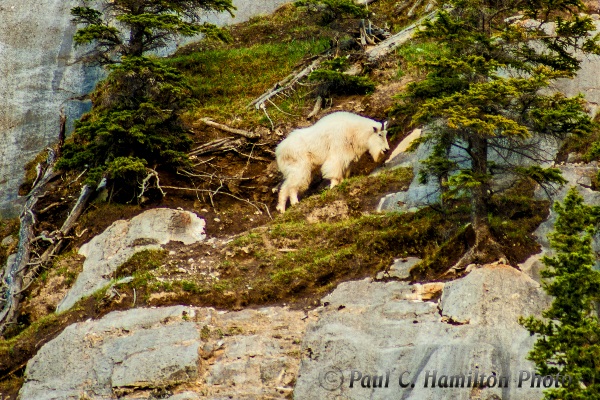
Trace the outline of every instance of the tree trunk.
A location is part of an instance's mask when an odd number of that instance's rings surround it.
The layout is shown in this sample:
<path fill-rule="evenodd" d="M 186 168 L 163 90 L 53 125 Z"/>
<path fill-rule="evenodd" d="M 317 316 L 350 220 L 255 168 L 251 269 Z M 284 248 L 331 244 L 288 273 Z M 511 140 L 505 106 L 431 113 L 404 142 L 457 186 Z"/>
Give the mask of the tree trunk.
<path fill-rule="evenodd" d="M 505 257 L 500 245 L 494 238 L 491 232 L 488 219 L 490 186 L 487 177 L 487 161 L 488 143 L 486 138 L 477 136 L 469 140 L 469 144 L 472 166 L 472 172 L 481 182 L 479 185 L 471 189 L 471 221 L 475 235 L 475 243 L 452 268 L 455 269 L 462 269 L 472 263 L 477 263 L 481 264 L 497 260 Z"/>

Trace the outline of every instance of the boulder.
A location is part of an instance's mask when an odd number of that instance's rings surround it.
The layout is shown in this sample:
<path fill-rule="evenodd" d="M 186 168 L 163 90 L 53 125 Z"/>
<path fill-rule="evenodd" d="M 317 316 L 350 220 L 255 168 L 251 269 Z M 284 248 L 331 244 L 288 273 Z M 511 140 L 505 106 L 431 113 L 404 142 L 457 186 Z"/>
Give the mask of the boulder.
<path fill-rule="evenodd" d="M 79 254 L 86 256 L 83 266 L 83 270 L 79 275 L 74 285 L 57 307 L 57 312 L 63 312 L 70 308 L 79 300 L 103 288 L 110 283 L 116 269 L 137 252 L 152 249 L 161 249 L 160 245 L 175 241 L 191 244 L 205 239 L 204 228 L 206 222 L 191 212 L 161 208 L 149 210 L 129 220 L 119 220 L 115 222 L 102 233 L 80 248 Z"/>
<path fill-rule="evenodd" d="M 198 375 L 198 351 L 200 344 L 196 323 L 187 321 L 195 315 L 195 310 L 181 306 L 164 308 L 132 310 L 124 312 L 114 312 L 97 321 L 87 321 L 69 326 L 56 338 L 47 344 L 28 362 L 25 382 L 20 392 L 20 399 L 41 400 L 92 398 L 97 399 L 115 399 L 115 392 L 146 388 L 164 387 L 195 379 Z"/>
<path fill-rule="evenodd" d="M 82 322 L 67 327 L 58 337 L 44 345 L 27 366 L 26 379 L 20 393 L 20 398 L 29 400 L 104 399 L 155 399 L 156 390 L 173 400 L 193 400 L 201 398 L 228 399 L 286 398 L 291 395 L 298 370 L 301 339 L 308 323 L 304 312 L 275 307 L 235 312 L 217 311 L 211 308 L 196 308 L 175 306 L 151 309 L 142 308 L 108 314 L 99 320 Z"/>
<path fill-rule="evenodd" d="M 535 340 L 518 322 L 519 316 L 538 315 L 549 305 L 549 300 L 538 283 L 525 274 L 509 266 L 501 265 L 488 265 L 473 271 L 465 277 L 441 286 L 442 298 L 434 301 L 414 301 L 414 288 L 406 282 L 374 282 L 370 280 L 343 283 L 322 301 L 324 305 L 315 311 L 319 318 L 308 329 L 302 345 L 303 355 L 298 380 L 294 394 L 296 399 L 413 399 L 417 400 L 452 399 L 472 399 L 537 400 L 542 397 L 542 389 L 530 388 L 528 382 L 519 389 L 518 382 L 520 371 L 532 371 L 534 365 L 525 359 Z M 507 378 L 508 387 L 472 388 L 437 388 L 441 380 L 462 374 L 473 378 L 485 374 L 485 383 L 490 375 Z M 382 376 L 383 383 L 389 375 L 388 387 L 373 388 L 373 376 Z M 400 376 L 408 386 L 404 388 L 400 387 Z M 434 373 L 436 377 L 436 388 L 431 388 Z"/>

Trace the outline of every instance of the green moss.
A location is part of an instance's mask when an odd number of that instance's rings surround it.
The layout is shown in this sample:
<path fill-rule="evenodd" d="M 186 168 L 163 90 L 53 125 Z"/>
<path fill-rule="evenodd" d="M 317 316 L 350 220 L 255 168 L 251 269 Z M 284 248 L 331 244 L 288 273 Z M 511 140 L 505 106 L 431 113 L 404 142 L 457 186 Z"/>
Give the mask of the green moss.
<path fill-rule="evenodd" d="M 149 271 L 155 270 L 161 267 L 165 261 L 168 254 L 168 252 L 164 250 L 144 250 L 135 254 L 124 263 L 118 267 L 114 275 L 115 277 L 120 278 L 133 275 L 137 279 L 146 279 L 142 277 L 147 276 Z"/>

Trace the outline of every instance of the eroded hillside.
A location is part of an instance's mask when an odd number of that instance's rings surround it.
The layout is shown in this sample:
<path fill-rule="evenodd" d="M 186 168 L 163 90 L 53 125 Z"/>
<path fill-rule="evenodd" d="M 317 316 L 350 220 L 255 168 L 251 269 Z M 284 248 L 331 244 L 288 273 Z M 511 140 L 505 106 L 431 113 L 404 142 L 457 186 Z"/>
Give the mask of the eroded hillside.
<path fill-rule="evenodd" d="M 470 337 L 488 331 L 484 308 L 469 312 L 461 301 L 470 286 L 498 282 L 498 297 L 517 289 L 519 296 L 532 293 L 539 302 L 525 307 L 533 314 L 547 301 L 537 282 L 513 268 L 541 250 L 539 226 L 548 218 L 550 203 L 531 182 L 524 181 L 492 198 L 490 225 L 507 257 L 503 264 L 481 269 L 449 270 L 473 242 L 467 200 L 458 200 L 441 210 L 433 206 L 402 212 L 391 210 L 375 211 L 385 195 L 405 191 L 418 180 L 413 167 L 417 156 L 413 152 L 392 163 L 375 163 L 367 153 L 351 167 L 352 177 L 331 191 L 317 175 L 300 203 L 282 215 L 275 212 L 276 190 L 281 178 L 274 160 L 274 148 L 293 128 L 307 126 L 333 111 L 346 110 L 383 121 L 408 83 L 422 78 L 419 71 L 408 67 L 406 61 L 434 49 L 409 42 L 376 61 L 369 60 L 360 41 L 359 20 L 350 17 L 324 23 L 322 14 L 288 4 L 273 13 L 229 28 L 234 41 L 226 46 L 207 40 L 182 48 L 166 62 L 186 74 L 196 104 L 183 116 L 187 127 L 193 131 L 194 148 L 190 153 L 193 167 L 173 172 L 158 170 L 161 182 L 135 199 L 124 199 L 114 185 L 96 196 L 79 219 L 64 251 L 41 269 L 26 291 L 17 322 L 7 330 L 0 344 L 0 393 L 13 400 L 26 378 L 43 384 L 28 386 L 25 392 L 36 398 L 53 385 L 51 376 L 34 369 L 33 378 L 24 376 L 26 364 L 37 353 L 36 362 L 50 370 L 54 354 L 69 354 L 64 348 L 37 352 L 54 338 L 86 347 L 84 332 L 116 329 L 100 341 L 109 349 L 126 344 L 128 357 L 136 353 L 135 338 L 163 334 L 170 348 L 199 353 L 199 359 L 191 357 L 176 374 L 137 376 L 120 367 L 112 369 L 113 387 L 105 382 L 81 394 L 93 398 L 164 398 L 181 393 L 218 398 L 222 395 L 244 398 L 292 398 L 300 360 L 310 366 L 319 360 L 308 351 L 326 354 L 332 350 L 316 344 L 319 335 L 326 336 L 329 322 L 347 324 L 339 315 L 347 307 L 352 319 L 361 319 L 361 310 L 373 308 L 372 325 L 383 319 L 423 345 L 425 338 L 419 324 L 433 321 L 442 345 L 445 338 Z M 119 220 L 129 220 L 157 207 L 188 211 L 205 221 L 206 238 L 185 245 L 180 238 L 162 246 L 143 235 L 126 246 L 139 251 L 107 272 L 101 262 L 95 274 L 108 282 L 102 289 L 81 295 L 67 307 L 59 306 L 81 277 L 85 258 L 77 251 Z M 55 177 L 36 206 L 36 251 L 42 253 L 47 246 L 42 233 L 57 230 L 67 216 L 81 189 L 82 177 L 72 173 Z M 371 94 L 351 94 L 306 78 L 256 107 L 252 102 L 270 90 L 287 85 L 286 77 L 297 74 L 316 60 L 328 61 L 338 58 L 347 60 L 347 75 L 363 77 L 375 85 Z M 432 10 L 434 2 L 378 0 L 369 5 L 373 25 L 383 30 L 377 41 L 398 32 Z M 3 221 L 0 261 L 6 262 L 17 246 L 18 221 Z M 392 149 L 411 132 L 410 115 L 398 115 L 390 121 L 389 139 Z M 252 375 L 235 389 L 236 358 L 248 361 Z M 312 372 L 300 383 L 298 398 L 307 398 L 318 377 Z M 356 321 L 361 340 L 387 340 Z M 346 359 L 353 352 L 348 345 L 353 339 L 334 333 Z M 149 315 L 150 323 L 129 320 L 137 307 Z M 113 368 L 104 351 L 90 350 L 89 356 Z M 31 163 L 24 193 L 34 184 L 36 163 Z M 529 340 L 516 323 L 504 333 Z M 590 179 L 588 190 L 595 189 L 593 166 L 582 175 Z M 483 290 L 476 295 L 484 303 L 496 295 Z M 153 354 L 131 367 L 155 362 L 161 357 Z M 255 365 L 244 350 L 258 347 Z M 80 389 L 80 382 L 71 382 L 63 394 Z M 315 329 L 304 338 L 305 320 Z M 249 383 L 254 376 L 262 382 L 256 390 Z M 577 184 L 582 177 L 576 172 L 570 180 Z M 515 304 L 509 308 L 515 316 L 521 308 Z M 561 156 L 574 150 L 564 147 Z M 280 350 L 269 352 L 274 343 Z"/>

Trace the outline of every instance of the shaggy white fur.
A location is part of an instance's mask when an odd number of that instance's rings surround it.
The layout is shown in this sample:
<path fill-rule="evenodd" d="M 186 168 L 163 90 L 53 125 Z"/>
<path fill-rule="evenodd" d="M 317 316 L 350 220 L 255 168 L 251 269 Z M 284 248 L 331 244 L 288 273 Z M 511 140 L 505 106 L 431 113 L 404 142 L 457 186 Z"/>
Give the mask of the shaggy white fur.
<path fill-rule="evenodd" d="M 306 190 L 310 183 L 313 171 L 320 167 L 323 177 L 331 181 L 330 189 L 339 184 L 348 173 L 350 163 L 359 159 L 368 150 L 375 161 L 390 148 L 387 139 L 387 121 L 383 123 L 348 112 L 337 112 L 324 117 L 311 127 L 293 130 L 277 147 L 275 152 L 278 166 L 285 179 L 280 190 L 277 210 L 284 213 L 288 197 L 292 206 L 298 202 L 298 194 Z"/>

